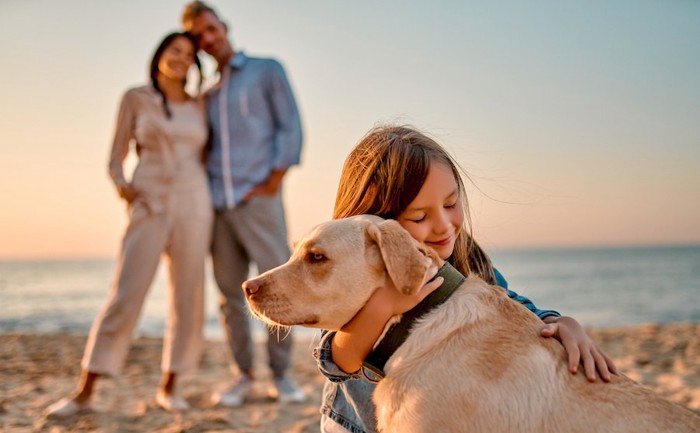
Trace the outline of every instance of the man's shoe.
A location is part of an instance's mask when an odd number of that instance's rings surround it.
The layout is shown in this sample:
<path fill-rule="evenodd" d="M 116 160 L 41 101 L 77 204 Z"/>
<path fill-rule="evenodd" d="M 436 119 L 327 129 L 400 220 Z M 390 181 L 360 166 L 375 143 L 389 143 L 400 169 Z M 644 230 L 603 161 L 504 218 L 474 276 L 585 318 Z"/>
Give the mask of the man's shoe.
<path fill-rule="evenodd" d="M 250 378 L 244 375 L 239 378 L 238 382 L 225 391 L 215 393 L 212 399 L 214 404 L 229 407 L 241 407 L 245 401 L 252 393 L 252 382 Z"/>
<path fill-rule="evenodd" d="M 282 403 L 301 403 L 306 401 L 308 397 L 291 378 L 285 376 L 285 377 L 275 379 L 270 389 L 269 393 L 270 397 L 277 400 Z"/>
<path fill-rule="evenodd" d="M 92 411 L 89 402 L 80 403 L 76 402 L 73 398 L 67 397 L 49 406 L 46 410 L 46 416 L 54 418 L 66 418 L 75 415 Z"/>

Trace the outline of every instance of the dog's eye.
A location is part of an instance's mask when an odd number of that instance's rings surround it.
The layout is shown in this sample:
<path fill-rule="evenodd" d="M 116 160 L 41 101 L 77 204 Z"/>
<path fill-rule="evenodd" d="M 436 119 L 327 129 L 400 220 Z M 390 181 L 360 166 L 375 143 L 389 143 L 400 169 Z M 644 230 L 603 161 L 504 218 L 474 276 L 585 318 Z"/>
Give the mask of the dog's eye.
<path fill-rule="evenodd" d="M 326 260 L 326 258 L 323 254 L 316 252 L 309 252 L 307 255 L 307 260 L 312 263 L 316 263 L 321 262 Z"/>

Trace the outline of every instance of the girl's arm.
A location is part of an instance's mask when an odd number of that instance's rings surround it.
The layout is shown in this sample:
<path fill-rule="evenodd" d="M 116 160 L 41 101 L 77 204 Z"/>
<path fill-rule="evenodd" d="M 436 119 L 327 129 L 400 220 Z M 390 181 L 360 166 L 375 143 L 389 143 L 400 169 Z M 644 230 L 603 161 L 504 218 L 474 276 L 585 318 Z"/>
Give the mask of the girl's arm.
<path fill-rule="evenodd" d="M 429 294 L 440 286 L 444 281 L 443 277 L 438 277 L 421 287 L 419 292 L 413 295 L 405 295 L 400 293 L 387 277 L 387 283 L 373 294 L 365 305 L 356 315 L 353 319 L 336 332 L 331 342 L 332 361 L 342 370 L 350 374 L 357 372 L 379 338 L 390 318 L 408 311 L 417 305 Z M 430 280 L 438 271 L 437 266 L 432 266 L 425 279 Z"/>

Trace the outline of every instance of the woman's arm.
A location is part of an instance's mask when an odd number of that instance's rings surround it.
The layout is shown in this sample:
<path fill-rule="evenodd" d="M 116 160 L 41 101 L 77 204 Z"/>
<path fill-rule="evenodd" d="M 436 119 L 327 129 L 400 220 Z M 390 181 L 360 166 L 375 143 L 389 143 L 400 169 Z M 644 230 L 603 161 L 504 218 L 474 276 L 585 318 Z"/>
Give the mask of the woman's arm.
<path fill-rule="evenodd" d="M 131 90 L 125 93 L 121 101 L 116 124 L 115 132 L 108 165 L 109 173 L 114 183 L 120 197 L 131 203 L 138 193 L 135 190 L 125 178 L 123 171 L 123 163 L 128 154 L 131 141 L 133 138 L 133 131 L 135 120 L 135 104 L 133 91 Z"/>

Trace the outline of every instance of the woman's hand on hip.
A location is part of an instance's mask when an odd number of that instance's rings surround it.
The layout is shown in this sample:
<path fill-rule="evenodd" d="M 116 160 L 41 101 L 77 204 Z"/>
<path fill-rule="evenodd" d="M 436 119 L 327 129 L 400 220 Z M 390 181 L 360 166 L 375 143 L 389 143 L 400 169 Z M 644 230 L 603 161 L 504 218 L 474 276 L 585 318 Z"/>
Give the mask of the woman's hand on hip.
<path fill-rule="evenodd" d="M 117 186 L 117 190 L 120 197 L 125 200 L 128 204 L 132 204 L 136 198 L 140 195 L 140 191 L 136 188 L 130 183 Z"/>

